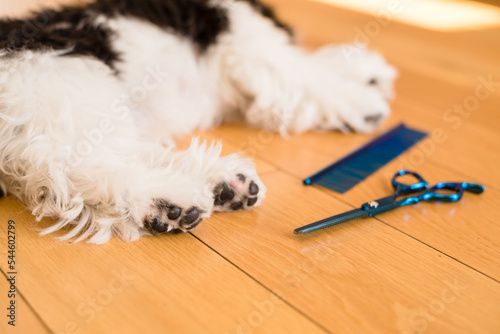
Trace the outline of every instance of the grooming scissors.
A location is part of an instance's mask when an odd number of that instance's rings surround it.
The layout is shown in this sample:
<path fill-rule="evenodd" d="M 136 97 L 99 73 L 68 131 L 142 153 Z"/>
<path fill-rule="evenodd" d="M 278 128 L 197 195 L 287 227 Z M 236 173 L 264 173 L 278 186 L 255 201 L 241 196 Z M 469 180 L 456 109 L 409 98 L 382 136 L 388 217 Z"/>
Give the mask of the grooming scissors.
<path fill-rule="evenodd" d="M 461 199 L 464 191 L 478 194 L 482 193 L 486 188 L 482 185 L 465 182 L 442 182 L 430 187 L 428 183 L 418 174 L 414 172 L 406 170 L 401 170 L 396 173 L 392 179 L 392 185 L 395 191 L 392 195 L 362 204 L 360 208 L 327 218 L 301 227 L 294 230 L 294 234 L 304 234 L 355 219 L 369 216 L 371 217 L 381 213 L 407 205 L 416 204 L 421 201 L 455 202 Z M 402 175 L 412 175 L 418 182 L 409 185 L 401 183 L 396 180 Z M 439 190 L 446 190 L 452 193 L 440 193 Z M 414 194 L 397 200 L 399 196 Z"/>

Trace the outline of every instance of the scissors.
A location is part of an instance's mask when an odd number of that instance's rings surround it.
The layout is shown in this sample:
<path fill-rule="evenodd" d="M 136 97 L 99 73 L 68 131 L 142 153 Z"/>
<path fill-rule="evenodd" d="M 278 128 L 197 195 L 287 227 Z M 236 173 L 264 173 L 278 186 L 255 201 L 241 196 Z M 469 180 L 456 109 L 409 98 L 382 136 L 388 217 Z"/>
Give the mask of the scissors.
<path fill-rule="evenodd" d="M 418 174 L 414 172 L 406 170 L 401 170 L 396 173 L 392 179 L 392 185 L 395 191 L 392 195 L 362 204 L 360 208 L 327 218 L 301 227 L 294 230 L 294 234 L 304 234 L 355 219 L 368 216 L 372 217 L 384 212 L 408 205 L 416 204 L 422 201 L 455 202 L 461 199 L 464 191 L 478 194 L 482 193 L 486 188 L 482 185 L 465 182 L 442 182 L 430 187 L 428 183 Z M 397 179 L 404 175 L 411 175 L 418 181 L 410 185 L 398 182 Z M 417 194 L 399 199 L 396 199 L 403 195 L 410 195 Z M 440 193 L 441 190 L 447 190 L 447 193 Z"/>

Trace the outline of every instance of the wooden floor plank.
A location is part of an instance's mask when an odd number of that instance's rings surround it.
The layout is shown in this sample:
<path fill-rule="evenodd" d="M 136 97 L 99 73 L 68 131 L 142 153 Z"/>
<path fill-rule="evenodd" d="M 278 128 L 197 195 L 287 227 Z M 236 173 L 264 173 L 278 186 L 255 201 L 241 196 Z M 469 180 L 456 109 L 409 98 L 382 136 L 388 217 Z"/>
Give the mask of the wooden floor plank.
<path fill-rule="evenodd" d="M 403 208 L 378 216 L 379 219 L 395 228 L 465 264 L 491 277 L 500 282 L 500 269 L 497 264 L 500 257 L 500 245 L 497 240 L 500 233 L 500 227 L 497 222 L 500 218 L 500 204 L 497 199 L 500 193 L 497 189 L 487 188 L 483 194 L 477 195 L 466 192 L 461 200 L 456 203 L 440 203 L 426 202 L 413 206 Z M 342 196 L 342 200 L 355 206 L 371 200 L 389 195 L 393 190 L 390 184 L 390 179 L 396 170 L 403 169 L 415 170 L 406 155 L 386 166 L 378 173 Z M 442 182 L 472 181 L 444 167 L 438 166 L 432 163 L 419 166 L 417 171 L 432 185 Z"/>
<path fill-rule="evenodd" d="M 18 288 L 52 331 L 58 333 L 135 333 L 144 331 L 150 333 L 238 333 L 244 330 L 251 330 L 257 333 L 284 331 L 292 333 L 324 333 L 322 329 L 229 263 L 190 234 L 146 238 L 134 243 L 125 243 L 115 239 L 102 246 L 95 246 L 82 243 L 72 245 L 68 243 L 55 241 L 51 236 L 41 237 L 35 232 L 31 217 L 13 198 L 2 199 L 0 215 L 0 245 L 6 245 L 6 220 L 16 220 Z M 20 327 L 36 329 L 39 324 L 31 322 L 29 312 L 19 314 L 18 320 Z M 2 258 L 6 259 L 5 247 L 2 247 Z M 4 271 L 6 261 L 1 261 L 0 266 Z M 51 221 L 43 221 L 40 226 L 49 225 Z"/>
<path fill-rule="evenodd" d="M 500 176 L 497 169 L 500 164 L 500 157 L 497 153 L 500 149 L 500 133 L 492 128 L 483 126 L 466 118 L 450 120 L 443 118 L 439 109 L 418 101 L 410 100 L 402 96 L 397 99 L 393 105 L 392 114 L 384 124 L 372 134 L 351 134 L 347 136 L 339 132 L 325 133 L 308 133 L 284 139 L 277 135 L 269 135 L 267 141 L 263 141 L 259 147 L 259 156 L 266 161 L 275 163 L 279 168 L 286 170 L 287 166 L 291 166 L 291 172 L 300 177 L 305 177 L 330 164 L 358 148 L 402 122 L 417 129 L 428 132 L 429 137 L 417 147 L 416 151 L 410 156 L 416 167 L 428 160 L 446 165 L 453 169 L 458 170 L 475 180 L 497 188 L 500 183 Z M 256 135 L 255 130 L 249 129 L 240 126 L 229 125 L 216 129 L 220 134 L 237 146 L 242 142 Z M 316 159 L 322 163 L 317 165 L 310 162 Z M 329 160 L 317 153 L 328 154 Z M 297 159 L 298 155 L 304 158 Z"/>
<path fill-rule="evenodd" d="M 19 307 L 18 327 L 13 331 L 2 321 L 0 331 L 10 333 L 116 333 L 326 333 L 497 333 L 500 326 L 500 274 L 499 213 L 500 177 L 498 173 L 500 142 L 500 89 L 496 88 L 469 115 L 458 119 L 446 111 L 476 95 L 479 75 L 500 81 L 498 29 L 442 33 L 392 22 L 369 41 L 369 46 L 382 52 L 400 71 L 391 118 L 374 134 L 311 133 L 283 138 L 277 135 L 232 125 L 195 134 L 208 141 L 224 139 L 223 154 L 240 151 L 256 161 L 257 168 L 269 190 L 263 206 L 247 212 L 216 214 L 192 234 L 146 238 L 128 245 L 116 239 L 103 246 L 73 245 L 37 235 L 34 228 L 51 224 L 49 219 L 37 224 L 28 212 L 13 198 L 0 200 L 0 244 L 6 245 L 6 220 L 13 219 L 18 223 Z M 391 193 L 389 178 L 399 168 L 415 169 L 431 182 L 464 180 L 487 184 L 488 189 L 481 195 L 466 194 L 459 203 L 447 204 L 423 203 L 371 218 L 348 223 L 303 236 L 292 235 L 293 228 L 353 208 L 364 202 Z M 437 141 L 431 136 L 344 195 L 301 184 L 301 179 L 330 164 L 401 121 L 431 133 L 438 131 L 446 140 Z M 264 0 L 276 6 L 280 15 L 302 31 L 298 38 L 312 48 L 331 42 L 353 42 L 358 30 L 374 20 L 373 16 L 306 0 Z M 0 13 L 17 14 L 41 4 L 54 4 L 63 0 L 22 0 L 16 2 L 0 0 Z M 179 148 L 188 147 L 190 139 L 179 140 Z M 8 288 L 4 279 L 0 288 L 2 296 Z M 7 259 L 6 248 L 1 247 L 0 257 Z M 0 268 L 6 271 L 6 262 L 1 260 Z"/>
<path fill-rule="evenodd" d="M 488 96 L 480 99 L 480 103 L 470 117 L 496 129 L 500 129 L 500 121 L 497 110 L 500 99 L 500 66 L 497 60 L 500 56 L 500 29 L 473 31 L 438 32 L 407 26 L 401 23 L 392 21 L 366 42 L 369 47 L 379 51 L 400 71 L 400 78 L 395 90 L 417 100 L 429 102 L 445 111 L 457 104 L 464 104 L 465 99 L 476 96 L 478 86 L 484 86 L 482 81 L 493 82 L 486 87 L 492 91 L 479 90 L 481 97 Z M 274 6 L 284 19 L 298 29 L 300 41 L 314 48 L 330 43 L 346 43 L 359 41 L 366 26 L 377 21 L 374 16 L 312 1 L 296 0 L 267 0 L 266 2 Z M 466 47 L 463 40 L 467 40 Z"/>
<path fill-rule="evenodd" d="M 433 212 L 441 205 L 427 204 L 419 205 L 419 209 L 409 208 L 410 214 L 400 211 L 381 219 L 421 241 L 495 278 L 500 281 L 500 269 L 496 264 L 500 258 L 500 245 L 495 241 L 500 232 L 497 222 L 500 218 L 500 212 L 497 199 L 500 195 L 498 188 L 492 187 L 480 196 L 467 194 L 461 202 L 441 207 L 439 211 Z M 478 151 L 472 147 L 468 149 L 465 140 L 460 138 L 463 133 L 456 133 L 455 138 L 435 145 L 431 137 L 426 139 L 412 150 L 402 155 L 350 191 L 343 195 L 331 191 L 331 195 L 356 207 L 367 201 L 386 196 L 391 193 L 390 180 L 395 172 L 401 169 L 417 170 L 433 184 L 443 181 L 464 181 L 497 186 L 500 184 L 498 178 L 490 178 L 496 171 L 496 167 L 484 168 L 485 157 L 481 160 L 468 160 L 477 152 L 487 153 L 487 146 Z M 323 137 L 322 145 L 310 151 L 299 143 L 302 137 L 311 139 L 317 135 L 305 134 L 294 138 L 291 143 L 286 139 L 277 138 L 260 152 L 261 159 L 271 161 L 275 158 L 277 168 L 284 170 L 302 180 L 351 152 L 348 144 L 343 147 L 343 139 L 337 136 L 349 137 L 341 134 L 329 134 Z M 241 129 L 235 126 L 218 128 L 229 138 L 232 133 L 235 142 L 250 135 L 251 130 Z M 483 168 L 482 173 L 470 168 L 475 164 Z M 457 161 L 453 156 L 461 156 L 465 162 L 473 161 L 467 164 Z M 477 143 L 481 139 L 473 137 L 466 132 L 468 139 L 472 138 Z M 444 166 L 457 163 L 455 170 Z M 324 217 L 337 213 L 332 211 Z M 428 156 L 423 152 L 432 152 Z M 445 145 L 455 141 L 456 144 Z"/>
<path fill-rule="evenodd" d="M 498 39 L 499 28 L 475 31 L 462 31 L 442 32 L 417 28 L 392 20 L 387 25 L 383 26 L 377 20 L 377 16 L 349 10 L 335 6 L 308 0 L 264 0 L 268 4 L 273 6 L 283 20 L 297 28 L 300 40 L 310 46 L 315 47 L 330 43 L 339 43 L 362 42 L 375 49 L 382 51 L 387 58 L 398 63 L 413 64 L 415 68 L 445 78 L 452 78 L 460 84 L 474 81 L 477 73 L 491 72 L 500 76 L 500 68 L 497 61 L 500 50 Z M 381 27 L 375 33 L 367 34 L 366 30 L 371 24 Z M 467 45 L 463 44 L 467 39 Z"/>
<path fill-rule="evenodd" d="M 472 270 L 466 266 L 381 222 L 371 218 L 338 226 L 333 229 L 298 237 L 292 233 L 293 229 L 307 223 L 352 208 L 332 196 L 312 187 L 304 187 L 298 179 L 279 172 L 265 175 L 263 179 L 269 187 L 267 203 L 254 212 L 220 215 L 214 223 L 195 232 L 196 236 L 209 244 L 234 263 L 268 286 L 335 333 L 359 333 L 363 332 L 410 333 L 417 332 L 425 327 L 428 333 L 494 333 L 500 325 L 500 321 L 495 315 L 500 305 L 500 285 L 494 280 Z M 456 299 L 450 294 L 449 304 L 442 299 L 451 292 L 453 284 L 456 288 Z M 437 314 L 432 314 L 432 321 L 425 319 L 424 312 L 432 312 L 429 308 L 435 308 Z M 473 206 L 472 199 L 468 199 L 468 206 Z"/>
<path fill-rule="evenodd" d="M 412 103 L 401 99 L 393 106 L 393 113 L 387 121 L 373 134 L 351 134 L 347 136 L 339 132 L 327 133 L 308 133 L 284 139 L 276 135 L 268 135 L 270 139 L 260 144 L 258 155 L 261 159 L 283 170 L 288 170 L 298 177 L 305 178 L 362 146 L 402 122 L 414 128 L 428 132 L 428 138 L 417 146 L 409 158 L 416 168 L 428 161 L 433 161 L 459 171 L 473 180 L 500 189 L 500 176 L 498 172 L 500 144 L 500 134 L 495 130 L 478 125 L 465 119 L 460 124 L 448 122 L 437 115 L 431 116 L 421 112 L 421 108 L 430 107 L 417 103 Z M 256 135 L 257 131 L 240 126 L 228 125 L 216 129 L 220 134 L 237 146 L 242 142 Z"/>
<path fill-rule="evenodd" d="M 49 331 L 27 303 L 25 299 L 21 294 L 22 293 L 19 289 L 20 282 L 25 279 L 24 275 L 14 275 L 16 288 L 12 289 L 9 280 L 12 276 L 0 271 L 0 291 L 2 295 L 2 298 L 0 298 L 2 310 L 2 317 L 0 323 L 0 333 L 10 334 L 27 333 L 50 333 Z M 13 314 L 14 318 L 6 317 L 11 314 L 11 311 L 6 309 L 11 306 L 10 305 L 11 300 L 13 300 L 15 309 Z M 6 252 L 3 249 L 6 247 L 1 247 L 3 248 L 0 256 L 2 257 L 2 262 L 6 262 L 7 256 Z M 9 297 L 11 289 L 14 290 L 15 298 Z"/>
<path fill-rule="evenodd" d="M 500 128 L 500 118 L 498 110 L 500 103 L 500 95 L 496 95 L 496 92 L 500 92 L 500 75 L 494 76 L 489 73 L 477 73 L 475 82 L 467 84 L 462 87 L 452 83 L 444 81 L 442 78 L 431 75 L 406 68 L 398 67 L 400 73 L 396 83 L 396 101 L 404 99 L 413 104 L 421 105 L 420 112 L 432 114 L 455 123 L 458 117 L 468 122 L 474 121 L 479 125 L 491 128 L 498 132 Z"/>
<path fill-rule="evenodd" d="M 410 101 L 406 101 L 396 106 L 396 117 L 406 121 L 422 129 L 428 130 L 431 135 L 426 144 L 422 143 L 420 150 L 424 161 L 428 159 L 440 163 L 463 173 L 477 181 L 499 188 L 500 182 L 500 175 L 497 170 L 500 159 L 498 153 L 500 149 L 500 132 L 491 128 L 480 125 L 465 118 L 451 122 L 440 117 L 422 117 L 420 111 L 424 108 L 431 109 L 431 107 Z M 440 115 L 439 110 L 435 109 L 436 115 Z"/>

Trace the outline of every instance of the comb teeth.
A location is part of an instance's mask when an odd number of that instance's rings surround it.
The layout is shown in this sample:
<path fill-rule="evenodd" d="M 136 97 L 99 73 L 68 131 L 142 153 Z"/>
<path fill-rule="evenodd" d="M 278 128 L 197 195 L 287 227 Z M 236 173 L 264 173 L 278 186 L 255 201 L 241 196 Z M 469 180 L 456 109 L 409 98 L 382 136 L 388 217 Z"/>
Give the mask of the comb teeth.
<path fill-rule="evenodd" d="M 380 168 L 412 146 L 417 142 L 426 136 L 426 133 L 411 129 L 401 124 L 357 150 L 312 176 L 303 181 L 305 185 L 315 184 L 336 191 L 340 193 L 344 193 L 372 174 Z"/>

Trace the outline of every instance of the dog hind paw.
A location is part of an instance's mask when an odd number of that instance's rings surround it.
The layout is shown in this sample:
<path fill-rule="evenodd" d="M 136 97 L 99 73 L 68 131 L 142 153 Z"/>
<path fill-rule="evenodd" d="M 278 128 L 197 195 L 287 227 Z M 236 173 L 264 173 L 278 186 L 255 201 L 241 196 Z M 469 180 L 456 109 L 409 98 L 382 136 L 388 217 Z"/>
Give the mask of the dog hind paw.
<path fill-rule="evenodd" d="M 155 199 L 153 206 L 153 212 L 144 219 L 144 226 L 152 235 L 163 234 L 175 234 L 190 231 L 194 229 L 200 224 L 204 217 L 204 210 L 194 206 L 183 210 L 182 208 L 165 200 L 159 199 Z"/>

